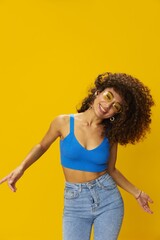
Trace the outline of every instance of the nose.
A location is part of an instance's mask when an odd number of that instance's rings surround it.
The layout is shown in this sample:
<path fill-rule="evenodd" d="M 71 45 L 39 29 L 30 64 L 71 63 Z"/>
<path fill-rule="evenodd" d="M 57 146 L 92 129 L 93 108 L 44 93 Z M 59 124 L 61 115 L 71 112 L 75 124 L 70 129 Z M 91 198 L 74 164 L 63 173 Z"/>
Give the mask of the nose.
<path fill-rule="evenodd" d="M 106 103 L 106 101 L 103 106 L 104 109 L 108 111 L 112 106 L 113 102 Z"/>
<path fill-rule="evenodd" d="M 113 103 L 108 103 L 107 106 L 108 104 L 107 108 L 108 106 L 108 110 L 112 108 Z"/>

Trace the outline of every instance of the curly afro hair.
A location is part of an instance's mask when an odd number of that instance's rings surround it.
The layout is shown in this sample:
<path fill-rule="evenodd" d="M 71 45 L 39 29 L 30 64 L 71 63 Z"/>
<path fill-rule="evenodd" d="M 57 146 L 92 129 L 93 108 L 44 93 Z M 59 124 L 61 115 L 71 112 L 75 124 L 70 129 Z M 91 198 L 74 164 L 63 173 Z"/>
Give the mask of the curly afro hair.
<path fill-rule="evenodd" d="M 151 115 L 151 108 L 154 104 L 154 102 L 150 92 L 149 88 L 136 78 L 130 75 L 123 73 L 116 73 L 106 72 L 99 75 L 95 80 L 94 85 L 96 86 L 90 88 L 88 92 L 88 96 L 82 100 L 81 107 L 76 112 L 83 112 L 87 110 L 93 103 L 95 98 L 95 92 L 97 91 L 101 92 L 107 88 L 113 88 L 122 98 L 124 103 L 122 111 L 114 116 L 116 118 L 113 122 L 108 119 L 103 119 L 100 124 L 103 125 L 103 130 L 102 135 L 107 137 L 111 143 L 118 143 L 122 145 L 125 145 L 129 143 L 134 144 L 139 141 L 143 139 L 146 135 L 146 133 L 150 131 Z"/>

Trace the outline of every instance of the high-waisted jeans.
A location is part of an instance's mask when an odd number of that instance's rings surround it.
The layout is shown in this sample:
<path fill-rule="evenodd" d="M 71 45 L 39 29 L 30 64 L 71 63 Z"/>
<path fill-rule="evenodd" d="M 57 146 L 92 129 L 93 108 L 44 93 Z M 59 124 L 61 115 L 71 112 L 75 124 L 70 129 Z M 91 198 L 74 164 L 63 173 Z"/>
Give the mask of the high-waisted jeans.
<path fill-rule="evenodd" d="M 64 196 L 63 224 L 63 240 L 88 240 L 90 239 L 92 224 L 94 227 L 94 240 L 117 240 L 121 227 L 124 214 L 124 207 L 123 200 L 115 182 L 111 176 L 107 172 L 105 174 L 94 180 L 88 182 L 82 183 L 71 183 L 67 182 L 65 183 Z"/>

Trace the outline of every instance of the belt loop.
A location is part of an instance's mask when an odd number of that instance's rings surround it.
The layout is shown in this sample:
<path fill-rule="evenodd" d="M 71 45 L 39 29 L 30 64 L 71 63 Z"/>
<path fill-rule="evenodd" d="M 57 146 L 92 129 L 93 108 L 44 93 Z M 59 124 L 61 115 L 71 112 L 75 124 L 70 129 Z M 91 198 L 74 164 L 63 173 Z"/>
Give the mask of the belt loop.
<path fill-rule="evenodd" d="M 82 190 L 82 184 L 79 184 L 79 192 L 83 191 Z"/>
<path fill-rule="evenodd" d="M 96 181 L 99 187 L 102 187 L 102 185 L 98 179 L 96 179 Z"/>

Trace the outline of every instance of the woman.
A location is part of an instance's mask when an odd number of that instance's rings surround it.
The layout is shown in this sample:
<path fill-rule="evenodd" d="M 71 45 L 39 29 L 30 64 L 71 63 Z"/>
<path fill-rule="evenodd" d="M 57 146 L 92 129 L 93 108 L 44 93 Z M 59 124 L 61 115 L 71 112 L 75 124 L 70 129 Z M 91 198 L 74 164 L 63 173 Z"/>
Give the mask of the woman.
<path fill-rule="evenodd" d="M 151 121 L 151 108 L 154 104 L 150 91 L 146 86 L 137 79 L 129 75 L 122 73 L 112 73 L 108 72 L 98 76 L 95 82 L 95 86 L 91 88 L 88 96 L 84 99 L 80 108 L 78 109 L 76 114 L 60 115 L 54 118 L 47 133 L 40 142 L 30 152 L 21 164 L 7 176 L 2 179 L 0 183 L 7 181 L 12 191 L 16 191 L 16 182 L 22 176 L 26 169 L 44 154 L 53 142 L 60 136 L 60 146 L 61 162 L 65 177 L 64 203 L 63 226 L 63 240 L 90 240 L 91 226 L 94 225 L 94 240 L 113 240 L 117 239 L 121 227 L 124 214 L 124 206 L 122 198 L 117 185 L 133 195 L 143 209 L 149 213 L 153 213 L 148 204 L 153 202 L 149 196 L 126 179 L 115 167 L 117 154 L 117 148 L 118 144 L 125 145 L 129 143 L 134 144 L 143 139 L 149 129 Z"/>

